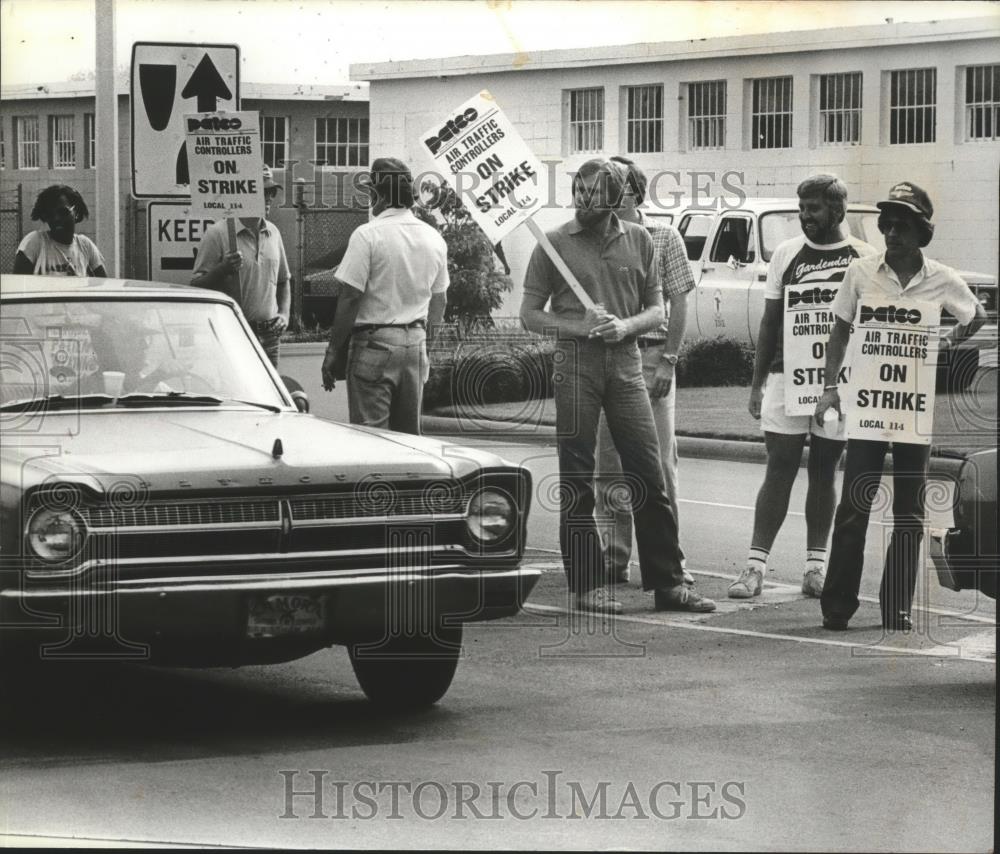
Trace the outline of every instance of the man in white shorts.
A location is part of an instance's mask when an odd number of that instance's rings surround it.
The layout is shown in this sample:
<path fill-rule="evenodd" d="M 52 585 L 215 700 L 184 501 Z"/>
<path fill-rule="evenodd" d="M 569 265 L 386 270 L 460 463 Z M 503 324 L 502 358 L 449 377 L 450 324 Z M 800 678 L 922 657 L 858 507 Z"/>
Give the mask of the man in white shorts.
<path fill-rule="evenodd" d="M 873 247 L 848 235 L 844 220 L 848 188 L 834 175 L 818 174 L 804 180 L 798 187 L 799 219 L 803 234 L 783 242 L 775 250 L 770 261 L 765 289 L 765 306 L 758 337 L 749 407 L 751 416 L 761 421 L 767 452 L 766 476 L 756 499 L 753 533 L 746 566 L 737 580 L 730 585 L 727 596 L 736 599 L 750 599 L 761 593 L 769 552 L 787 513 L 790 494 L 800 463 L 806 437 L 811 434 L 805 512 L 807 532 L 807 551 L 801 591 L 817 599 L 822 593 L 825 576 L 826 550 L 836 503 L 835 468 L 845 446 L 842 419 L 836 436 L 828 439 L 810 415 L 792 416 L 785 413 L 783 343 L 784 288 L 791 286 L 841 282 L 849 264 L 856 258 L 876 253 Z"/>

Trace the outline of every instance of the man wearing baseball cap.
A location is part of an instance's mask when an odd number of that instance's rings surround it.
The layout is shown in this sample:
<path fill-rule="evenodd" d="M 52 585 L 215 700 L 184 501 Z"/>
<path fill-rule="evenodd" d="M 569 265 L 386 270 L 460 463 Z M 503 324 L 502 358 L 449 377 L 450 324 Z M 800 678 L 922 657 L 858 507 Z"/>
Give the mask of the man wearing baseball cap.
<path fill-rule="evenodd" d="M 941 348 L 952 347 L 975 334 L 986 320 L 985 310 L 956 271 L 925 256 L 921 250 L 933 239 L 933 206 L 927 193 L 913 182 L 901 182 L 892 187 L 886 200 L 876 204 L 881 211 L 877 225 L 885 238 L 886 252 L 856 260 L 850 265 L 831 308 L 837 319 L 827 347 L 825 376 L 832 379 L 839 375 L 860 298 L 918 300 L 938 304 L 959 320 L 950 335 L 941 334 Z M 865 539 L 871 507 L 881 475 L 888 442 L 849 438 L 840 503 L 835 516 L 831 551 L 821 601 L 824 628 L 844 631 L 859 605 L 858 596 L 863 568 Z M 910 614 L 924 525 L 924 493 L 930 445 L 893 442 L 893 528 L 886 556 L 879 597 L 883 629 L 890 631 L 908 631 L 913 628 Z M 828 408 L 841 409 L 837 384 L 827 385 L 814 413 L 819 424 Z"/>
<path fill-rule="evenodd" d="M 271 362 L 278 366 L 280 336 L 288 326 L 291 295 L 289 282 L 290 273 L 282 238 L 276 226 L 266 218 L 271 204 L 282 188 L 273 179 L 270 167 L 263 165 L 263 184 L 265 203 L 265 218 L 241 217 L 236 232 L 236 250 L 231 251 L 226 220 L 219 220 L 206 230 L 198 249 L 192 285 L 223 291 L 236 299 Z"/>

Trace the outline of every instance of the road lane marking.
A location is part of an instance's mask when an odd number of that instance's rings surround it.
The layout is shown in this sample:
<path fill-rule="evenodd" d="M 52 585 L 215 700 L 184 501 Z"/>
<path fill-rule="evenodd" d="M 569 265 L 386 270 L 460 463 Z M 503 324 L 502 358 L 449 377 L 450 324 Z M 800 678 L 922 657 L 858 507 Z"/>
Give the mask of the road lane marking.
<path fill-rule="evenodd" d="M 995 660 L 996 652 L 996 627 L 992 629 L 968 635 L 958 639 L 950 644 L 944 644 L 931 648 L 926 652 L 929 654 L 952 647 L 957 648 L 970 656 L 978 656 Z M 962 657 L 967 657 L 964 653 Z"/>
<path fill-rule="evenodd" d="M 717 626 L 694 622 L 629 615 L 616 615 L 607 619 L 640 624 L 671 627 L 753 638 L 850 649 L 867 652 L 877 652 L 903 657 L 921 657 L 946 658 L 995 665 L 995 658 L 972 654 L 966 655 L 961 647 L 946 645 L 925 649 L 914 649 L 876 644 L 868 644 L 830 639 L 808 637 Z M 569 615 L 571 610 L 561 607 L 529 603 L 524 604 L 524 610 L 538 615 L 556 613 Z M 591 617 L 598 616 L 585 611 L 572 611 Z"/>

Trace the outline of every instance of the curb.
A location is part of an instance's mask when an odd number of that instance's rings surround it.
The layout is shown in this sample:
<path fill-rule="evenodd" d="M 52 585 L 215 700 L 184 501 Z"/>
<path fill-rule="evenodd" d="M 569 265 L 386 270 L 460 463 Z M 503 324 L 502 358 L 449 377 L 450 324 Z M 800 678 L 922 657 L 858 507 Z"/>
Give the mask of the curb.
<path fill-rule="evenodd" d="M 422 433 L 448 437 L 453 440 L 459 440 L 463 437 L 472 437 L 554 445 L 556 441 L 556 429 L 553 425 L 506 422 L 483 419 L 438 416 L 425 414 L 421 418 Z M 679 457 L 755 463 L 764 463 L 768 459 L 764 441 L 722 439 L 683 435 L 677 435 Z M 963 460 L 953 454 L 931 452 L 932 468 L 935 473 L 956 476 Z M 800 464 L 800 468 L 808 465 L 809 447 L 804 447 Z M 892 471 L 892 453 L 886 455 L 885 470 Z M 843 458 L 838 468 L 843 468 Z"/>

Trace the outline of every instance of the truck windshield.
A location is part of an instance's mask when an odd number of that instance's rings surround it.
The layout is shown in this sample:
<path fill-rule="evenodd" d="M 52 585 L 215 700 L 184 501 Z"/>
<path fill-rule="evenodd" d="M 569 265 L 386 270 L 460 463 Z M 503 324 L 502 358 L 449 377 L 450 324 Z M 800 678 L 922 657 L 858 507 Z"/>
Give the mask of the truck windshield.
<path fill-rule="evenodd" d="M 760 219 L 762 257 L 764 261 L 770 261 L 774 249 L 785 240 L 801 235 L 801 228 L 799 223 L 797 210 L 764 213 Z M 871 211 L 848 211 L 845 221 L 850 232 L 854 237 L 870 244 L 879 251 L 884 251 L 884 241 L 877 227 L 878 213 Z"/>

